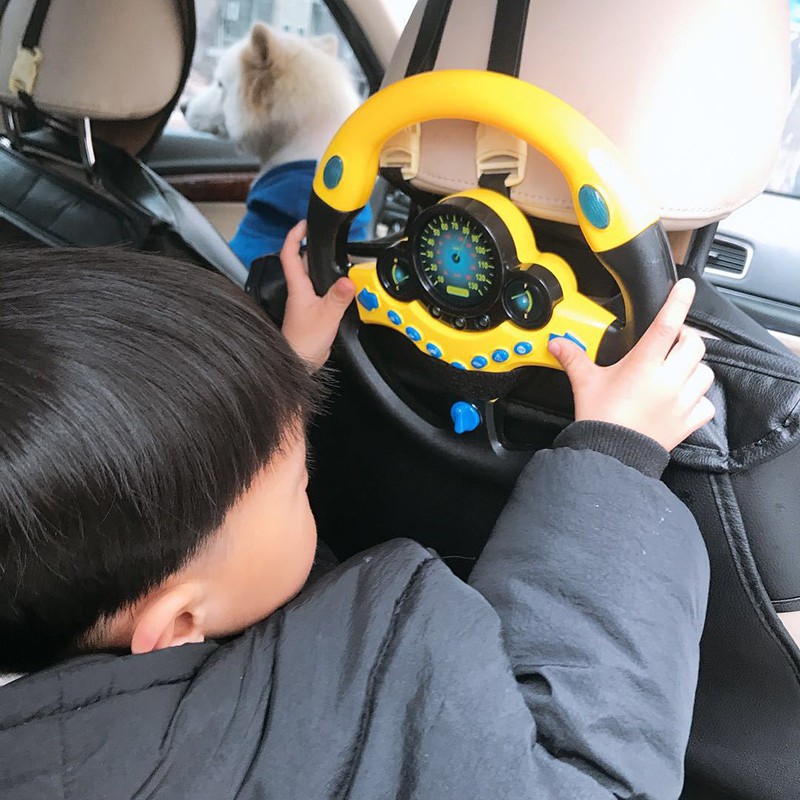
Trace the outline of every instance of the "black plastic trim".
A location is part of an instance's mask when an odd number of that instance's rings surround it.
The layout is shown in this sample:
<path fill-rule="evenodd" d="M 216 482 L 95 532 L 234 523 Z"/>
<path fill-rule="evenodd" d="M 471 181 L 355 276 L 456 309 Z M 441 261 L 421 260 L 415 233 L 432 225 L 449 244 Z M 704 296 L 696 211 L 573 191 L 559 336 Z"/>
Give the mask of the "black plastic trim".
<path fill-rule="evenodd" d="M 318 294 L 324 294 L 343 272 L 337 245 L 343 230 L 346 238 L 347 221 L 357 212 L 351 213 L 336 211 L 325 202 L 313 191 L 309 202 L 308 221 L 308 229 L 314 231 L 314 236 L 308 239 L 308 251 L 309 275 Z"/>
<path fill-rule="evenodd" d="M 655 318 L 666 299 L 677 278 L 669 244 L 662 224 L 655 222 L 631 240 L 616 248 L 595 254 L 617 281 L 624 301 L 626 317 L 625 327 L 618 331 L 611 327 L 604 338 L 600 351 L 611 356 L 627 352 L 643 334 Z"/>
<path fill-rule="evenodd" d="M 325 0 L 326 5 L 342 33 L 347 40 L 366 77 L 371 93 L 379 90 L 384 74 L 384 68 L 363 29 L 352 12 L 343 0 Z"/>
<path fill-rule="evenodd" d="M 765 328 L 795 336 L 800 336 L 800 307 L 756 296 L 717 286 L 716 291 L 727 298 L 736 306 Z"/>
<path fill-rule="evenodd" d="M 147 164 L 162 176 L 177 175 L 204 175 L 222 172 L 260 172 L 260 166 L 258 160 L 237 150 L 236 144 L 232 141 L 196 131 L 166 130 L 148 154 Z"/>

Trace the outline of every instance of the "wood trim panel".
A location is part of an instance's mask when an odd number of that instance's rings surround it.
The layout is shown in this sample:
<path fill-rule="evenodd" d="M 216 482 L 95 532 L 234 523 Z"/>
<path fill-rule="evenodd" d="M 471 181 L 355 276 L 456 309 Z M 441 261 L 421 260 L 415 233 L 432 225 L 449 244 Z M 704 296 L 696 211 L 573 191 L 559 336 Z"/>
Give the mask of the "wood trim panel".
<path fill-rule="evenodd" d="M 206 173 L 164 176 L 167 182 L 189 200 L 196 203 L 205 202 L 240 203 L 245 202 L 250 186 L 258 174 L 254 172 L 231 172 L 227 173 Z"/>

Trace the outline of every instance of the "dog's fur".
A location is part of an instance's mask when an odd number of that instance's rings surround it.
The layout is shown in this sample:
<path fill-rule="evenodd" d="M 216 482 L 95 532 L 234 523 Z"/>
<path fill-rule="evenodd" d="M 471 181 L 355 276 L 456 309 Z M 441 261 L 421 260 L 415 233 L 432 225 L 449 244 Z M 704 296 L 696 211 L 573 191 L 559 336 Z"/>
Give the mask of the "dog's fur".
<path fill-rule="evenodd" d="M 224 52 L 219 61 L 212 84 L 188 102 L 184 112 L 191 128 L 231 139 L 244 151 L 256 156 L 260 162 L 262 172 L 293 161 L 319 160 L 339 127 L 358 105 L 359 100 L 347 68 L 336 58 L 337 40 L 333 35 L 307 39 L 276 31 L 261 23 L 255 23 L 248 36 Z"/>

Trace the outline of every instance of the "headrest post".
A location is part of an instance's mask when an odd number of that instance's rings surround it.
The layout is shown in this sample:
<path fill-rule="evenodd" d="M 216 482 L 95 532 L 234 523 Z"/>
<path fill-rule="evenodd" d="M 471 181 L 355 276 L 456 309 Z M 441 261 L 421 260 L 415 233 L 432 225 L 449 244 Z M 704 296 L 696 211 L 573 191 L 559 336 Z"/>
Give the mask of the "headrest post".
<path fill-rule="evenodd" d="M 94 183 L 99 181 L 96 170 L 96 157 L 94 147 L 91 124 L 91 120 L 87 117 L 81 117 L 77 123 L 78 131 L 78 139 L 82 162 L 89 180 Z"/>
<path fill-rule="evenodd" d="M 19 151 L 22 149 L 22 145 L 20 133 L 20 128 L 17 110 L 6 105 L 2 105 L 4 121 L 8 138 L 13 149 Z"/>

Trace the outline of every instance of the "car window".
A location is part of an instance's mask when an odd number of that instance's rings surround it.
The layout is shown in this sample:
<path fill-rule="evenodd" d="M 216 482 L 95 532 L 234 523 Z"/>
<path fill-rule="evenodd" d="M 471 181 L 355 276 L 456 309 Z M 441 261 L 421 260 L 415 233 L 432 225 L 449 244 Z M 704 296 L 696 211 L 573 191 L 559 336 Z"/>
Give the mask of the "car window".
<path fill-rule="evenodd" d="M 800 0 L 790 0 L 791 22 L 792 86 L 790 106 L 783 138 L 777 162 L 768 186 L 769 191 L 800 197 Z"/>
<path fill-rule="evenodd" d="M 355 55 L 323 0 L 195 0 L 197 20 L 197 40 L 192 67 L 182 99 L 187 99 L 209 85 L 220 53 L 236 41 L 245 36 L 254 22 L 261 21 L 279 30 L 306 37 L 311 37 L 332 34 L 338 39 L 338 57 L 348 66 L 360 95 L 365 98 L 369 92 L 368 81 Z M 188 126 L 181 112 L 177 109 L 170 118 L 168 129 L 187 130 Z"/>

